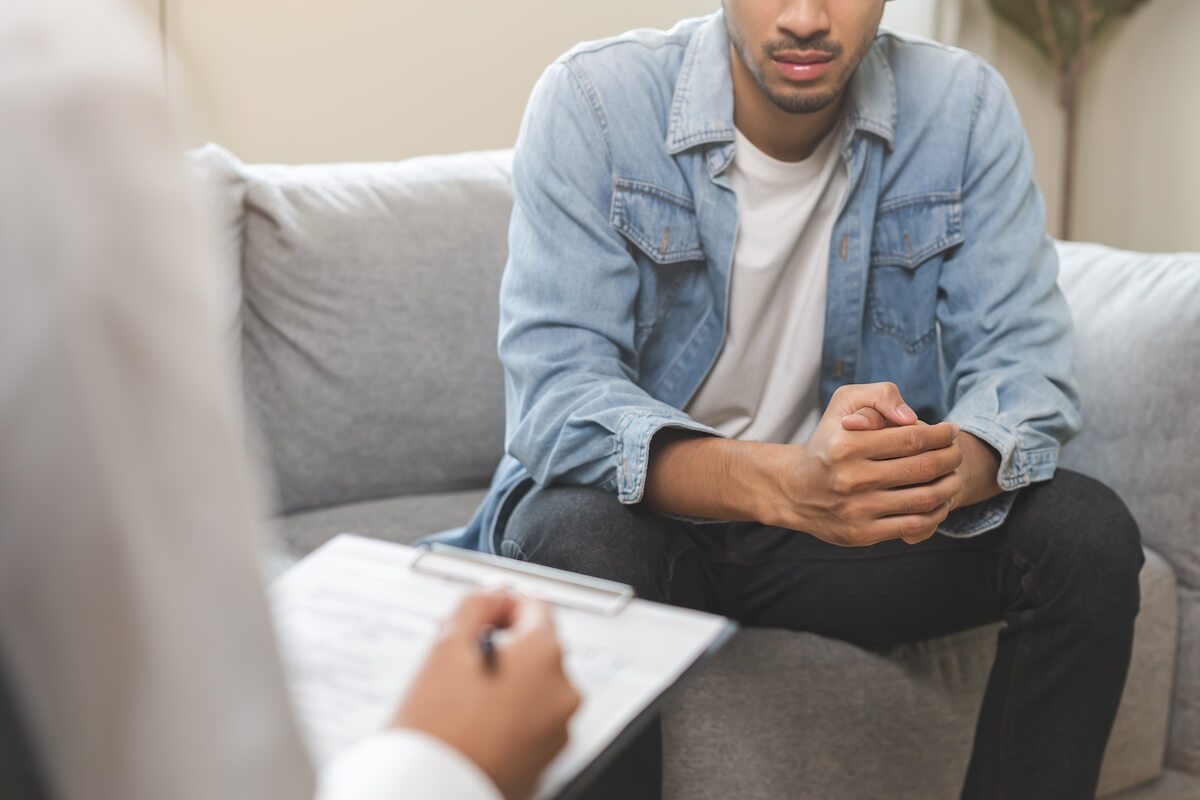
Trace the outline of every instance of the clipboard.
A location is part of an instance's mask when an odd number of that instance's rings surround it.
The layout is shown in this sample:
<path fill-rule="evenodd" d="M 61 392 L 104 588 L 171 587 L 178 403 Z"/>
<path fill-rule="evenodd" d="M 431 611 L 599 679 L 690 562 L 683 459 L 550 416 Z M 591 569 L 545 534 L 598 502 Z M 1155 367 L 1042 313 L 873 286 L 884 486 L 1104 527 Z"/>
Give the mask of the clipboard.
<path fill-rule="evenodd" d="M 609 616 L 617 614 L 634 598 L 633 588 L 628 585 L 442 544 L 431 543 L 418 546 L 418 554 L 411 567 L 413 571 L 466 583 L 481 589 L 504 587 L 557 605 Z"/>
<path fill-rule="evenodd" d="M 415 548 L 342 533 L 282 574 L 271 586 L 272 607 L 297 714 L 318 764 L 328 761 L 386 723 L 437 634 L 440 621 L 472 590 L 503 585 L 548 601 L 565 654 L 564 665 L 584 700 L 572 721 L 569 745 L 544 772 L 534 800 L 566 800 L 577 795 L 654 719 L 688 676 L 734 634 L 737 624 L 720 616 L 639 600 L 627 585 L 438 544 Z"/>

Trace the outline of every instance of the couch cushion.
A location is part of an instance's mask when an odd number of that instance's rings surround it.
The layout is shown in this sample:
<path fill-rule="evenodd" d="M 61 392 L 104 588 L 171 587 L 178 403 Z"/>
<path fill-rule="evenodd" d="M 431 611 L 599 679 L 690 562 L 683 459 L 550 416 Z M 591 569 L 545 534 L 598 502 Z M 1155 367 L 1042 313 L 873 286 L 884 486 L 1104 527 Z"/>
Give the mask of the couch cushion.
<path fill-rule="evenodd" d="M 933 800 L 958 797 L 969 758 L 976 718 L 994 655 L 998 624 L 877 654 L 815 635 L 764 629 L 743 630 L 687 684 L 663 717 L 665 800 L 780 798 L 826 800 L 831 786 L 853 787 L 844 796 L 898 800 Z M 1149 551 L 1141 576 L 1142 611 L 1136 624 L 1133 661 L 1101 775 L 1101 796 L 1149 780 L 1161 772 L 1176 642 L 1176 596 L 1173 572 L 1161 557 Z"/>
<path fill-rule="evenodd" d="M 1174 769 L 1168 769 L 1158 778 L 1112 796 L 1112 800 L 1193 800 L 1200 797 L 1200 775 L 1189 773 Z"/>
<path fill-rule="evenodd" d="M 486 490 L 479 490 L 417 495 L 357 503 L 289 515 L 275 521 L 275 529 L 293 556 L 303 556 L 339 533 L 349 532 L 409 545 L 417 539 L 432 532 L 465 524 L 474 510 L 482 500 Z"/>
<path fill-rule="evenodd" d="M 1174 567 L 1180 584 L 1180 646 L 1168 763 L 1200 774 L 1200 460 L 1196 456 L 1200 435 L 1200 415 L 1194 406 L 1200 395 L 1200 254 L 1151 255 L 1123 252 L 1095 245 L 1061 243 L 1059 249 L 1062 264 L 1060 281 L 1076 323 L 1076 369 L 1084 402 L 1085 431 L 1064 448 L 1062 464 L 1102 479 L 1124 497 L 1141 527 L 1145 543 L 1162 553 Z"/>
<path fill-rule="evenodd" d="M 415 159 L 398 163 L 291 166 L 247 165 L 246 219 L 243 258 L 243 368 L 247 402 L 261 429 L 285 512 L 375 498 L 485 486 L 503 450 L 503 377 L 495 351 L 498 285 L 506 257 L 506 230 L 511 207 L 509 153 L 475 153 Z"/>

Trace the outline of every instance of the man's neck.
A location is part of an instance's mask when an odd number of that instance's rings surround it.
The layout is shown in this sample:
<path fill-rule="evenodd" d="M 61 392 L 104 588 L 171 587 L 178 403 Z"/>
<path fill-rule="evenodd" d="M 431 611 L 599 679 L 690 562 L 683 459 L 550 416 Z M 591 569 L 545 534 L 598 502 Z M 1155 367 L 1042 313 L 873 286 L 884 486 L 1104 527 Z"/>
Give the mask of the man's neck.
<path fill-rule="evenodd" d="M 809 114 L 793 114 L 781 110 L 768 99 L 736 53 L 731 49 L 731 68 L 734 98 L 734 122 L 737 129 L 759 149 L 771 157 L 781 161 L 794 162 L 808 158 L 836 125 L 844 108 L 845 92 L 826 108 Z"/>

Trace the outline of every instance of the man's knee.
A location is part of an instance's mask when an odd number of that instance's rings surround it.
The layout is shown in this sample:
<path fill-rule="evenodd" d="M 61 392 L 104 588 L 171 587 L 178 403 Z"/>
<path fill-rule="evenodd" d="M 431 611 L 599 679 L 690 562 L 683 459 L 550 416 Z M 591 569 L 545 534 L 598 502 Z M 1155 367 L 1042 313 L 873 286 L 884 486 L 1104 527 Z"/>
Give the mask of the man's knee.
<path fill-rule="evenodd" d="M 668 543 L 668 521 L 644 509 L 622 505 L 612 492 L 586 487 L 552 486 L 534 488 L 517 505 L 507 522 L 501 548 L 503 555 L 548 566 L 621 582 L 633 585 L 639 596 L 656 599 L 662 594 Z"/>
<path fill-rule="evenodd" d="M 1139 601 L 1138 576 L 1144 559 L 1139 528 L 1124 502 L 1111 488 L 1094 478 L 1061 469 L 1054 479 L 1058 486 L 1057 497 L 1067 505 L 1054 530 L 1048 531 L 1048 554 L 1060 562 L 1053 571 L 1071 576 L 1081 602 L 1087 609 L 1085 613 L 1132 619 L 1137 613 Z"/>

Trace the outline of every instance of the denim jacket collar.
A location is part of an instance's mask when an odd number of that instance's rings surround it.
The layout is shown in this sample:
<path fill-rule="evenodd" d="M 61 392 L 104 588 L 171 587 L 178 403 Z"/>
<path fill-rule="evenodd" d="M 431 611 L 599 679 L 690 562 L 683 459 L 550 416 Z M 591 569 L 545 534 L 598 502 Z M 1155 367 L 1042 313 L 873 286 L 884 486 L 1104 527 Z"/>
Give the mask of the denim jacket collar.
<path fill-rule="evenodd" d="M 696 32 L 687 48 L 675 90 L 670 111 L 666 142 L 668 152 L 673 155 L 703 144 L 732 142 L 735 138 L 733 92 L 730 68 L 729 40 L 722 12 L 718 12 Z"/>
<path fill-rule="evenodd" d="M 668 152 L 674 155 L 699 145 L 732 142 L 734 137 L 732 77 L 730 71 L 729 40 L 723 12 L 717 12 L 696 32 L 688 46 L 672 100 L 666 142 Z M 891 67 L 878 47 L 872 47 L 859 65 L 848 86 L 846 147 L 856 131 L 870 132 L 883 138 L 891 148 L 897 112 L 896 93 Z"/>

